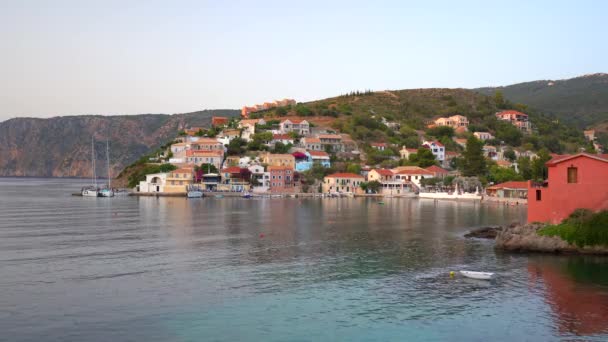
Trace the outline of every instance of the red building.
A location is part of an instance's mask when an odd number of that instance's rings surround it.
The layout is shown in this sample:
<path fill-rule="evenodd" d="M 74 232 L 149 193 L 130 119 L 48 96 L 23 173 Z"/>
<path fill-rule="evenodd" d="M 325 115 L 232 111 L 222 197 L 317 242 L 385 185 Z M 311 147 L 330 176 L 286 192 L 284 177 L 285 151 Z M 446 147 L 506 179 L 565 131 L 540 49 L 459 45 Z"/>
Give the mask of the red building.
<path fill-rule="evenodd" d="M 223 126 L 228 124 L 229 122 L 229 118 L 225 117 L 218 117 L 214 116 L 213 118 L 212 116 L 212 126 L 216 127 L 217 126 Z"/>
<path fill-rule="evenodd" d="M 270 175 L 270 191 L 273 193 L 291 193 L 300 191 L 298 178 L 292 167 L 286 166 L 268 166 L 267 169 Z"/>
<path fill-rule="evenodd" d="M 608 155 L 594 155 L 582 153 L 574 155 L 564 155 L 555 157 L 546 164 L 548 168 L 548 180 L 539 185 L 528 181 L 528 222 L 541 222 L 558 223 L 569 216 L 575 209 L 584 208 L 596 211 L 608 208 Z"/>

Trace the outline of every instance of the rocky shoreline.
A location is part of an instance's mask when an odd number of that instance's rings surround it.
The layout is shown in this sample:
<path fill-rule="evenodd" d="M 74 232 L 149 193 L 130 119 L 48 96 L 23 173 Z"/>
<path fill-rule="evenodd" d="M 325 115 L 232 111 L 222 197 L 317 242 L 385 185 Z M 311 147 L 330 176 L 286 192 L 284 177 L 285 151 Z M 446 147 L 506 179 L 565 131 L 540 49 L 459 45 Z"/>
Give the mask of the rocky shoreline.
<path fill-rule="evenodd" d="M 515 223 L 505 227 L 486 227 L 473 230 L 464 236 L 470 238 L 495 238 L 495 248 L 503 251 L 522 252 L 535 252 L 561 254 L 585 254 L 608 255 L 608 246 L 591 246 L 579 247 L 569 243 L 556 236 L 541 236 L 536 232 L 544 226 L 543 224 L 527 224 L 523 225 Z"/>

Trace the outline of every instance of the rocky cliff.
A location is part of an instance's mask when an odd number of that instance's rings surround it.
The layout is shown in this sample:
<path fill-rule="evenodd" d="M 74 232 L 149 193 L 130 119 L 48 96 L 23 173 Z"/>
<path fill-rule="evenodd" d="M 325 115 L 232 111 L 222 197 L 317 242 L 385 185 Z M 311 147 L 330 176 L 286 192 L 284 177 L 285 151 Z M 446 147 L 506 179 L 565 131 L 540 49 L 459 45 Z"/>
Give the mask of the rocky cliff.
<path fill-rule="evenodd" d="M 25 118 L 15 118 L 0 123 L 0 176 L 72 177 L 90 177 L 92 172 L 91 167 L 91 136 L 94 140 L 96 151 L 97 176 L 107 177 L 106 160 L 106 138 L 110 145 L 110 154 L 111 172 L 114 177 L 125 167 L 143 155 L 175 137 L 180 128 L 192 126 L 209 126 L 212 116 L 238 116 L 240 112 L 235 110 L 206 110 L 198 112 L 171 115 L 157 114 L 115 116 L 101 116 L 95 115 L 56 117 L 47 119 Z"/>

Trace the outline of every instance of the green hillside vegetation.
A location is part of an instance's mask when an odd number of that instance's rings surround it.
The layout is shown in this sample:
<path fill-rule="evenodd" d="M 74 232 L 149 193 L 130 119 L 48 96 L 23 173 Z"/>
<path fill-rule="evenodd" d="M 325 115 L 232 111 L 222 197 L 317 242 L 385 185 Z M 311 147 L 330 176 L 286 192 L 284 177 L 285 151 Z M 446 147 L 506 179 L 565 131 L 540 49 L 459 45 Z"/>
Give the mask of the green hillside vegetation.
<path fill-rule="evenodd" d="M 332 125 L 335 129 L 351 135 L 353 139 L 366 145 L 372 142 L 387 142 L 399 147 L 405 145 L 409 148 L 419 148 L 421 134 L 437 139 L 445 145 L 448 151 L 461 151 L 460 147 L 453 142 L 454 131 L 448 128 L 426 129 L 428 121 L 439 117 L 460 114 L 466 116 L 471 124 L 469 131 L 488 131 L 494 134 L 497 139 L 489 143 L 497 144 L 501 141 L 516 148 L 537 151 L 543 148 L 555 153 L 577 152 L 580 147 L 589 147 L 580 130 L 566 125 L 541 112 L 507 100 L 499 93 L 489 96 L 463 89 L 416 89 L 410 90 L 371 92 L 356 92 L 332 98 L 306 103 L 299 103 L 295 106 L 269 110 L 264 112 L 257 113 L 258 117 L 264 116 L 279 117 L 287 115 L 314 116 L 327 116 L 336 118 Z M 496 119 L 494 113 L 505 109 L 513 109 L 522 111 L 530 115 L 530 119 L 534 127 L 534 134 L 524 135 L 511 124 Z M 399 130 L 391 129 L 382 123 L 381 118 L 400 124 Z M 398 149 L 392 149 L 392 155 L 396 155 Z"/>
<path fill-rule="evenodd" d="M 569 243 L 574 244 L 580 247 L 589 246 L 608 246 L 608 229 L 605 228 L 608 226 L 608 211 L 603 211 L 594 213 L 586 209 L 578 209 L 560 224 L 547 226 L 538 231 L 538 235 L 549 236 L 558 236 Z"/>
<path fill-rule="evenodd" d="M 496 91 L 501 91 L 508 100 L 524 104 L 550 115 L 561 121 L 575 126 L 581 129 L 595 125 L 604 121 L 608 118 L 608 74 L 594 74 L 563 80 L 542 80 L 522 83 L 501 87 L 490 87 L 475 89 L 479 93 L 492 96 Z"/>

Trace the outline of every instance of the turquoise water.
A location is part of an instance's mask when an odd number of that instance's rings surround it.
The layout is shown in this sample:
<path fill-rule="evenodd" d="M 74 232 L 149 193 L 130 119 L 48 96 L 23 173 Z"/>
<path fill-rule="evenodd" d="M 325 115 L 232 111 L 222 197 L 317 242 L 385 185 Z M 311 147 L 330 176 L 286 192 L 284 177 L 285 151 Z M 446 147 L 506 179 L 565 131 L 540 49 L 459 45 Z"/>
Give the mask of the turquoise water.
<path fill-rule="evenodd" d="M 462 234 L 472 227 L 525 220 L 525 208 L 409 199 L 385 199 L 385 206 L 367 199 L 276 199 L 82 198 L 68 196 L 81 187 L 78 180 L 0 179 L 0 340 L 12 341 L 335 341 L 472 340 L 491 341 L 577 339 L 602 341 L 608 339 L 608 259 L 495 253 L 492 241 L 463 239 Z M 462 269 L 498 272 L 498 278 L 490 282 L 449 277 L 449 272 Z"/>

